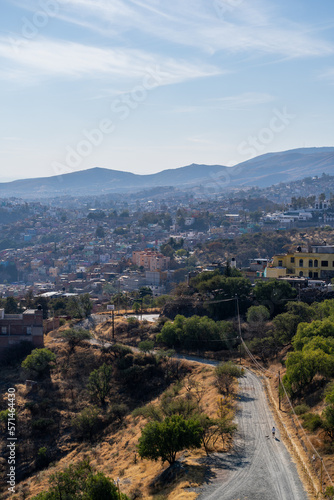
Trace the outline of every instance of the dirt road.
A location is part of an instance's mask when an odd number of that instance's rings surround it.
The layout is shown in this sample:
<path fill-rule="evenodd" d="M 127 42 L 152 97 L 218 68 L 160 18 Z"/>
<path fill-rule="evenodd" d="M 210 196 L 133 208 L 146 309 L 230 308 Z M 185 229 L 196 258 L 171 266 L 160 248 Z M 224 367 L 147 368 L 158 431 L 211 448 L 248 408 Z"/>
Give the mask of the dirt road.
<path fill-rule="evenodd" d="M 296 467 L 276 430 L 276 438 L 271 437 L 271 428 L 276 425 L 266 399 L 265 393 L 259 378 L 247 370 L 245 377 L 240 380 L 239 407 L 237 414 L 238 429 L 233 452 L 226 454 L 217 454 L 207 460 L 210 462 L 215 476 L 208 480 L 207 484 L 198 489 L 200 493 L 198 500 L 305 500 L 309 498 L 305 491 L 298 475 Z"/>

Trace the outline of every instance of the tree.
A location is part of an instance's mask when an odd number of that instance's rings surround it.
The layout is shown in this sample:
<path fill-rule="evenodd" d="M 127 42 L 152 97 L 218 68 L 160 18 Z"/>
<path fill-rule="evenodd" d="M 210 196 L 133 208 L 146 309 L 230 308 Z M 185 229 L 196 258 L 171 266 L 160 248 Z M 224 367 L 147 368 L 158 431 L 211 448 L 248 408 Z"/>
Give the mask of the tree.
<path fill-rule="evenodd" d="M 71 465 L 62 471 L 51 475 L 49 481 L 50 487 L 48 491 L 43 492 L 32 498 L 32 500 L 77 500 L 81 499 L 88 500 L 129 500 L 127 496 L 119 492 L 117 486 L 101 472 L 96 473 L 87 460 L 84 460 L 75 465 Z"/>
<path fill-rule="evenodd" d="M 105 232 L 103 227 L 101 226 L 97 226 L 95 234 L 97 238 L 104 238 L 105 236 Z"/>
<path fill-rule="evenodd" d="M 284 344 L 285 343 L 290 342 L 296 333 L 298 325 L 301 321 L 299 316 L 290 312 L 286 312 L 278 315 L 272 320 L 275 330 L 275 334 L 280 341 Z"/>
<path fill-rule="evenodd" d="M 216 382 L 220 392 L 224 393 L 228 396 L 232 391 L 234 379 L 243 377 L 244 373 L 244 369 L 239 367 L 233 363 L 229 361 L 230 362 L 223 363 L 217 366 L 215 369 Z"/>
<path fill-rule="evenodd" d="M 90 295 L 87 293 L 78 297 L 74 297 L 69 300 L 68 307 L 68 311 L 70 315 L 76 318 L 85 318 L 89 316 L 92 310 L 92 303 L 90 299 Z"/>
<path fill-rule="evenodd" d="M 284 376 L 283 381 L 292 396 L 297 396 L 311 383 L 316 374 L 322 375 L 326 377 L 333 373 L 333 357 L 328 355 L 320 349 L 312 350 L 303 350 L 303 352 L 299 351 L 288 353 L 286 363 L 286 373 Z"/>
<path fill-rule="evenodd" d="M 154 346 L 154 341 L 146 340 L 142 341 L 138 344 L 138 346 L 139 350 L 146 354 L 153 350 Z"/>
<path fill-rule="evenodd" d="M 138 450 L 140 457 L 155 460 L 160 458 L 162 462 L 167 461 L 170 465 L 175 462 L 177 452 L 185 449 L 194 448 L 200 448 L 201 444 L 201 434 L 202 430 L 198 421 L 191 419 L 187 420 L 178 414 L 171 417 L 166 417 L 163 422 L 151 422 L 146 425 L 139 440 Z"/>
<path fill-rule="evenodd" d="M 5 304 L 5 313 L 8 314 L 17 314 L 18 312 L 18 306 L 17 302 L 14 297 L 10 296 L 8 297 L 7 298 Z"/>
<path fill-rule="evenodd" d="M 333 441 L 334 439 L 334 404 L 331 404 L 324 408 L 322 415 L 323 419 L 323 424 L 325 431 L 329 438 Z"/>
<path fill-rule="evenodd" d="M 253 293 L 255 298 L 261 305 L 265 305 L 273 316 L 282 312 L 284 312 L 284 307 L 287 301 L 295 298 L 297 294 L 296 290 L 288 283 L 284 281 L 275 279 L 271 279 L 267 282 L 261 281 L 257 281 L 254 288 Z"/>
<path fill-rule="evenodd" d="M 89 340 L 91 337 L 91 335 L 89 331 L 84 329 L 79 329 L 77 330 L 73 328 L 69 329 L 68 329 L 61 333 L 61 337 L 65 340 L 66 340 L 70 348 L 70 353 L 74 352 L 76 347 L 82 344 L 85 340 Z"/>
<path fill-rule="evenodd" d="M 111 389 L 111 383 L 112 367 L 104 363 L 104 364 L 97 369 L 93 370 L 89 376 L 88 389 L 90 393 L 92 399 L 98 402 L 104 407 L 106 398 L 109 394 Z"/>
<path fill-rule="evenodd" d="M 74 427 L 82 438 L 91 440 L 95 429 L 96 429 L 99 421 L 99 410 L 94 407 L 87 407 L 78 414 L 72 421 Z"/>
<path fill-rule="evenodd" d="M 301 323 L 298 325 L 297 332 L 292 342 L 295 350 L 302 350 L 305 345 L 314 337 L 318 336 L 326 338 L 334 336 L 334 322 L 328 318 L 323 320 L 316 320 L 311 323 Z"/>
<path fill-rule="evenodd" d="M 259 306 L 251 306 L 247 311 L 247 322 L 252 324 L 256 324 L 263 323 L 269 320 L 270 316 L 270 314 L 268 310 L 265 306 L 261 305 Z"/>
<path fill-rule="evenodd" d="M 40 376 L 44 375 L 48 373 L 52 365 L 56 360 L 56 356 L 53 352 L 46 348 L 42 348 L 38 349 L 34 349 L 25 359 L 20 366 L 25 369 L 31 372 Z"/>

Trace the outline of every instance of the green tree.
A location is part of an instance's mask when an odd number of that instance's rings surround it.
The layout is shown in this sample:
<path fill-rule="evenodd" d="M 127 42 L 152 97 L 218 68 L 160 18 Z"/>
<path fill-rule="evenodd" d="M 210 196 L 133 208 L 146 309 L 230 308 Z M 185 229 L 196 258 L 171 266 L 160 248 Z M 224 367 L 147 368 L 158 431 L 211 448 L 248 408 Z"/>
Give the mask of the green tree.
<path fill-rule="evenodd" d="M 91 335 L 89 331 L 84 329 L 79 329 L 77 330 L 73 328 L 65 330 L 61 333 L 61 337 L 65 340 L 66 340 L 70 348 L 70 353 L 74 352 L 76 347 L 83 344 L 84 342 L 85 341 L 91 339 Z"/>
<path fill-rule="evenodd" d="M 128 500 L 127 496 L 119 492 L 117 486 L 101 472 L 96 473 L 87 460 L 84 460 L 75 465 L 71 465 L 62 471 L 51 475 L 49 481 L 50 487 L 48 491 L 43 492 L 32 498 L 32 500 L 77 500 L 81 499 L 88 500 Z"/>
<path fill-rule="evenodd" d="M 175 462 L 177 453 L 182 450 L 192 448 L 200 448 L 201 444 L 201 434 L 202 430 L 198 421 L 191 419 L 187 420 L 179 415 L 174 415 L 171 417 L 166 417 L 163 422 L 150 422 L 145 426 L 139 439 L 138 452 L 141 457 L 156 460 L 160 458 L 162 462 L 167 461 L 170 465 Z"/>
<path fill-rule="evenodd" d="M 88 317 L 92 310 L 92 303 L 90 297 L 88 293 L 75 297 L 69 299 L 67 308 L 70 315 L 74 317 L 79 319 Z"/>
<path fill-rule="evenodd" d="M 39 349 L 34 349 L 24 360 L 21 365 L 24 369 L 38 376 L 46 375 L 49 371 L 52 365 L 56 360 L 56 356 L 53 352 L 46 348 L 41 348 Z"/>
<path fill-rule="evenodd" d="M 256 324 L 263 323 L 269 320 L 270 316 L 270 314 L 268 310 L 265 306 L 261 305 L 259 306 L 251 306 L 247 311 L 247 322 L 252 324 Z"/>
<path fill-rule="evenodd" d="M 112 367 L 104 363 L 104 364 L 97 369 L 93 370 L 89 376 L 88 389 L 90 393 L 92 399 L 96 401 L 103 406 L 104 406 L 106 402 L 106 398 L 109 394 L 111 389 L 111 383 Z"/>
<path fill-rule="evenodd" d="M 17 302 L 14 297 L 10 296 L 6 298 L 5 307 L 5 313 L 8 314 L 17 314 L 18 312 L 18 306 Z"/>
<path fill-rule="evenodd" d="M 323 420 L 323 424 L 325 431 L 329 438 L 333 441 L 334 439 L 334 404 L 329 404 L 331 405 L 326 406 L 322 413 Z"/>
<path fill-rule="evenodd" d="M 229 361 L 221 364 L 216 367 L 215 370 L 216 383 L 218 387 L 220 392 L 227 394 L 227 395 L 231 393 L 233 388 L 233 383 L 235 379 L 243 377 L 244 373 L 244 369 L 240 367 Z"/>
<path fill-rule="evenodd" d="M 301 321 L 299 316 L 290 312 L 286 312 L 278 315 L 274 318 L 272 322 L 274 326 L 275 333 L 277 337 L 283 344 L 290 342 L 295 335 L 297 330 L 298 325 Z"/>
<path fill-rule="evenodd" d="M 298 325 L 297 332 L 292 342 L 295 350 L 302 350 L 305 345 L 314 337 L 318 336 L 326 338 L 334 336 L 334 323 L 331 319 L 327 318 L 323 320 L 316 320 L 311 323 L 301 323 Z"/>
<path fill-rule="evenodd" d="M 271 279 L 268 281 L 257 281 L 254 288 L 253 293 L 256 300 L 262 305 L 264 305 L 268 308 L 272 315 L 275 315 L 284 312 L 284 308 L 288 300 L 294 299 L 297 294 L 296 290 L 288 283 L 284 281 L 275 279 Z"/>
<path fill-rule="evenodd" d="M 146 340 L 142 341 L 138 344 L 138 346 L 139 350 L 146 354 L 152 351 L 154 347 L 154 341 Z"/>
<path fill-rule="evenodd" d="M 333 357 L 326 354 L 320 348 L 315 350 L 296 351 L 287 354 L 286 366 L 287 370 L 283 380 L 288 390 L 292 396 L 297 396 L 312 382 L 316 374 L 322 375 L 326 377 L 333 373 Z"/>

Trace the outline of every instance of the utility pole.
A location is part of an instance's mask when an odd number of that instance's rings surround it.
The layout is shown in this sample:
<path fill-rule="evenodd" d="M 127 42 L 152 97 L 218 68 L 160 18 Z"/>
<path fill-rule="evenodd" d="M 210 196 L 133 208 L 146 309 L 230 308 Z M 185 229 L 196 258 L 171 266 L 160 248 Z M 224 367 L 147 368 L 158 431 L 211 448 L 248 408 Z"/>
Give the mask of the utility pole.
<path fill-rule="evenodd" d="M 119 315 L 120 301 L 120 279 L 118 279 L 118 310 L 117 308 L 118 312 L 118 316 Z"/>
<path fill-rule="evenodd" d="M 321 493 L 323 493 L 323 460 L 321 457 L 321 465 L 320 463 L 321 467 L 320 472 L 321 490 Z"/>
<path fill-rule="evenodd" d="M 113 341 L 115 337 L 115 331 L 114 316 L 114 310 L 112 310 L 112 337 Z"/>
<path fill-rule="evenodd" d="M 241 326 L 240 319 L 239 302 L 237 294 L 235 297 L 236 300 L 237 310 L 238 321 L 239 337 L 240 342 L 239 347 L 239 363 L 241 366 L 242 362 L 242 350 L 241 352 L 242 347 L 242 343 Z"/>
<path fill-rule="evenodd" d="M 280 371 L 278 371 L 278 396 L 279 406 L 279 410 L 281 410 L 281 390 L 280 392 L 281 384 Z"/>

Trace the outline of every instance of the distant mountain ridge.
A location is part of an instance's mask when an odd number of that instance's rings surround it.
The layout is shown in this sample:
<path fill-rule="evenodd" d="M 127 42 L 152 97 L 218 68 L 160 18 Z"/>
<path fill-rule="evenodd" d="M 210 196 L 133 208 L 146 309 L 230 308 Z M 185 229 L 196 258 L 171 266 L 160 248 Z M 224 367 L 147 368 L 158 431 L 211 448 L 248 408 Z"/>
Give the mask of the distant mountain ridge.
<path fill-rule="evenodd" d="M 231 167 L 219 165 L 202 165 L 194 164 L 174 169 L 169 169 L 153 174 L 141 175 L 122 171 L 96 167 L 86 170 L 49 177 L 17 180 L 12 182 L 0 183 L 0 197 L 4 198 L 14 196 L 28 199 L 69 195 L 74 196 L 129 192 L 163 186 L 168 186 L 186 189 L 197 186 L 207 187 L 217 191 L 226 190 L 232 188 L 257 186 L 263 188 L 282 182 L 287 182 L 325 173 L 334 175 L 334 147 L 305 148 L 261 155 Z"/>

